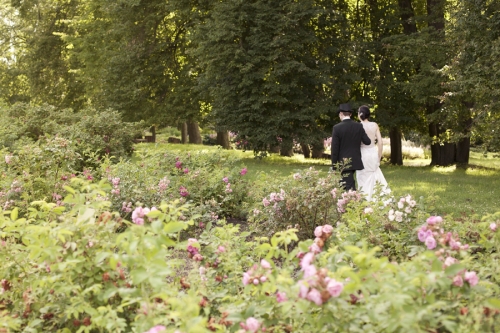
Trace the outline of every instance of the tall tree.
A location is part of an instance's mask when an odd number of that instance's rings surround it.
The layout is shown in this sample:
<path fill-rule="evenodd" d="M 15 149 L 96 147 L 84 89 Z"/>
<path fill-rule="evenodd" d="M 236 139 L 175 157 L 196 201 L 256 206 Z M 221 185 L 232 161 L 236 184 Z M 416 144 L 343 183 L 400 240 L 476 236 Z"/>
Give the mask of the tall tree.
<path fill-rule="evenodd" d="M 320 112 L 317 107 L 323 82 L 319 70 L 317 55 L 313 53 L 318 47 L 312 19 L 319 14 L 312 0 L 301 1 L 281 0 L 272 1 L 258 0 L 241 2 L 232 0 L 216 3 L 203 24 L 198 30 L 194 39 L 196 47 L 193 51 L 199 62 L 200 68 L 200 88 L 209 91 L 212 101 L 212 110 L 216 123 L 237 132 L 252 144 L 255 150 L 266 151 L 269 144 L 276 144 L 279 137 L 285 142 L 307 138 L 318 129 L 317 121 L 320 117 Z"/>

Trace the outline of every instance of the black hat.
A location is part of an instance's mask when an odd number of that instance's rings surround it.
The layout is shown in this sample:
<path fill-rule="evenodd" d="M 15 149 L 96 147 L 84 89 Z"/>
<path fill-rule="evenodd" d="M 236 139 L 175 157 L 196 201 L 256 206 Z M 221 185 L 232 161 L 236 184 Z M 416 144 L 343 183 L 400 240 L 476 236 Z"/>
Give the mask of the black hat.
<path fill-rule="evenodd" d="M 340 104 L 338 110 L 337 109 L 338 114 L 340 112 L 351 112 L 351 113 L 353 112 L 352 108 L 351 108 L 349 103 L 343 103 L 345 104 Z"/>

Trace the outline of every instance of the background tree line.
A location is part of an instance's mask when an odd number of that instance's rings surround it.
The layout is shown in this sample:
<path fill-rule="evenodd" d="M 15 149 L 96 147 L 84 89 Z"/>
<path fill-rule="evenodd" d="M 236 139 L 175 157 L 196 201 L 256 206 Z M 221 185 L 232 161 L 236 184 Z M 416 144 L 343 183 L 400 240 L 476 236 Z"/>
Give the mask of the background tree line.
<path fill-rule="evenodd" d="M 144 120 L 148 123 L 178 126 L 182 129 L 183 141 L 199 142 L 198 123 L 215 128 L 221 145 L 227 145 L 227 131 L 234 131 L 257 151 L 268 151 L 280 146 L 282 154 L 289 154 L 294 141 L 300 142 L 306 154 L 317 156 L 322 153 L 324 139 L 337 121 L 336 106 L 349 101 L 354 107 L 367 103 L 375 112 L 376 120 L 391 139 L 391 164 L 402 164 L 401 138 L 414 136 L 431 145 L 432 165 L 468 164 L 470 141 L 490 151 L 500 150 L 500 139 L 497 134 L 500 117 L 500 2 L 492 0 L 246 0 L 0 0 L 0 45 L 2 54 L 0 64 L 0 97 L 6 106 L 21 102 L 38 105 L 49 104 L 62 109 L 70 108 L 77 112 L 88 107 L 118 110 L 127 121 Z"/>

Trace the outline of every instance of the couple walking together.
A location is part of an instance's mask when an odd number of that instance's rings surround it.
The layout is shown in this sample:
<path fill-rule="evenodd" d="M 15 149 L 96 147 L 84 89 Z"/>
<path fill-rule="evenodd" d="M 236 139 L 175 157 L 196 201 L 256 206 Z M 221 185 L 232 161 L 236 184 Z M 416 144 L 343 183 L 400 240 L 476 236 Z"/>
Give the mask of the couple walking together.
<path fill-rule="evenodd" d="M 351 119 L 352 111 L 349 104 L 341 104 L 338 111 L 341 122 L 333 127 L 331 146 L 331 157 L 334 170 L 338 163 L 345 163 L 346 158 L 351 160 L 342 171 L 344 187 L 346 191 L 352 190 L 356 190 L 354 175 L 355 172 L 359 190 L 366 195 L 367 199 L 371 200 L 376 184 L 380 183 L 383 189 L 387 190 L 387 183 L 379 167 L 383 148 L 381 135 L 377 123 L 369 121 L 370 115 L 370 109 L 366 106 L 361 106 L 358 110 L 358 116 L 361 122 L 359 123 Z"/>

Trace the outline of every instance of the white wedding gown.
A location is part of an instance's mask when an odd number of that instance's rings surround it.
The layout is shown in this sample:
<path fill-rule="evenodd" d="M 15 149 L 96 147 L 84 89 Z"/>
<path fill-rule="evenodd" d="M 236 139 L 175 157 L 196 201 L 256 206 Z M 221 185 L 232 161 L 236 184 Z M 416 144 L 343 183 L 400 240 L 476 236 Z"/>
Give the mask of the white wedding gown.
<path fill-rule="evenodd" d="M 380 168 L 380 161 L 378 153 L 378 148 L 375 142 L 377 137 L 378 125 L 373 122 L 361 122 L 365 130 L 371 141 L 370 145 L 361 144 L 361 155 L 364 168 L 363 170 L 357 170 L 356 173 L 357 182 L 359 191 L 366 195 L 367 200 L 371 200 L 377 183 L 381 184 L 381 190 L 386 193 L 390 192 L 387 182 Z"/>

